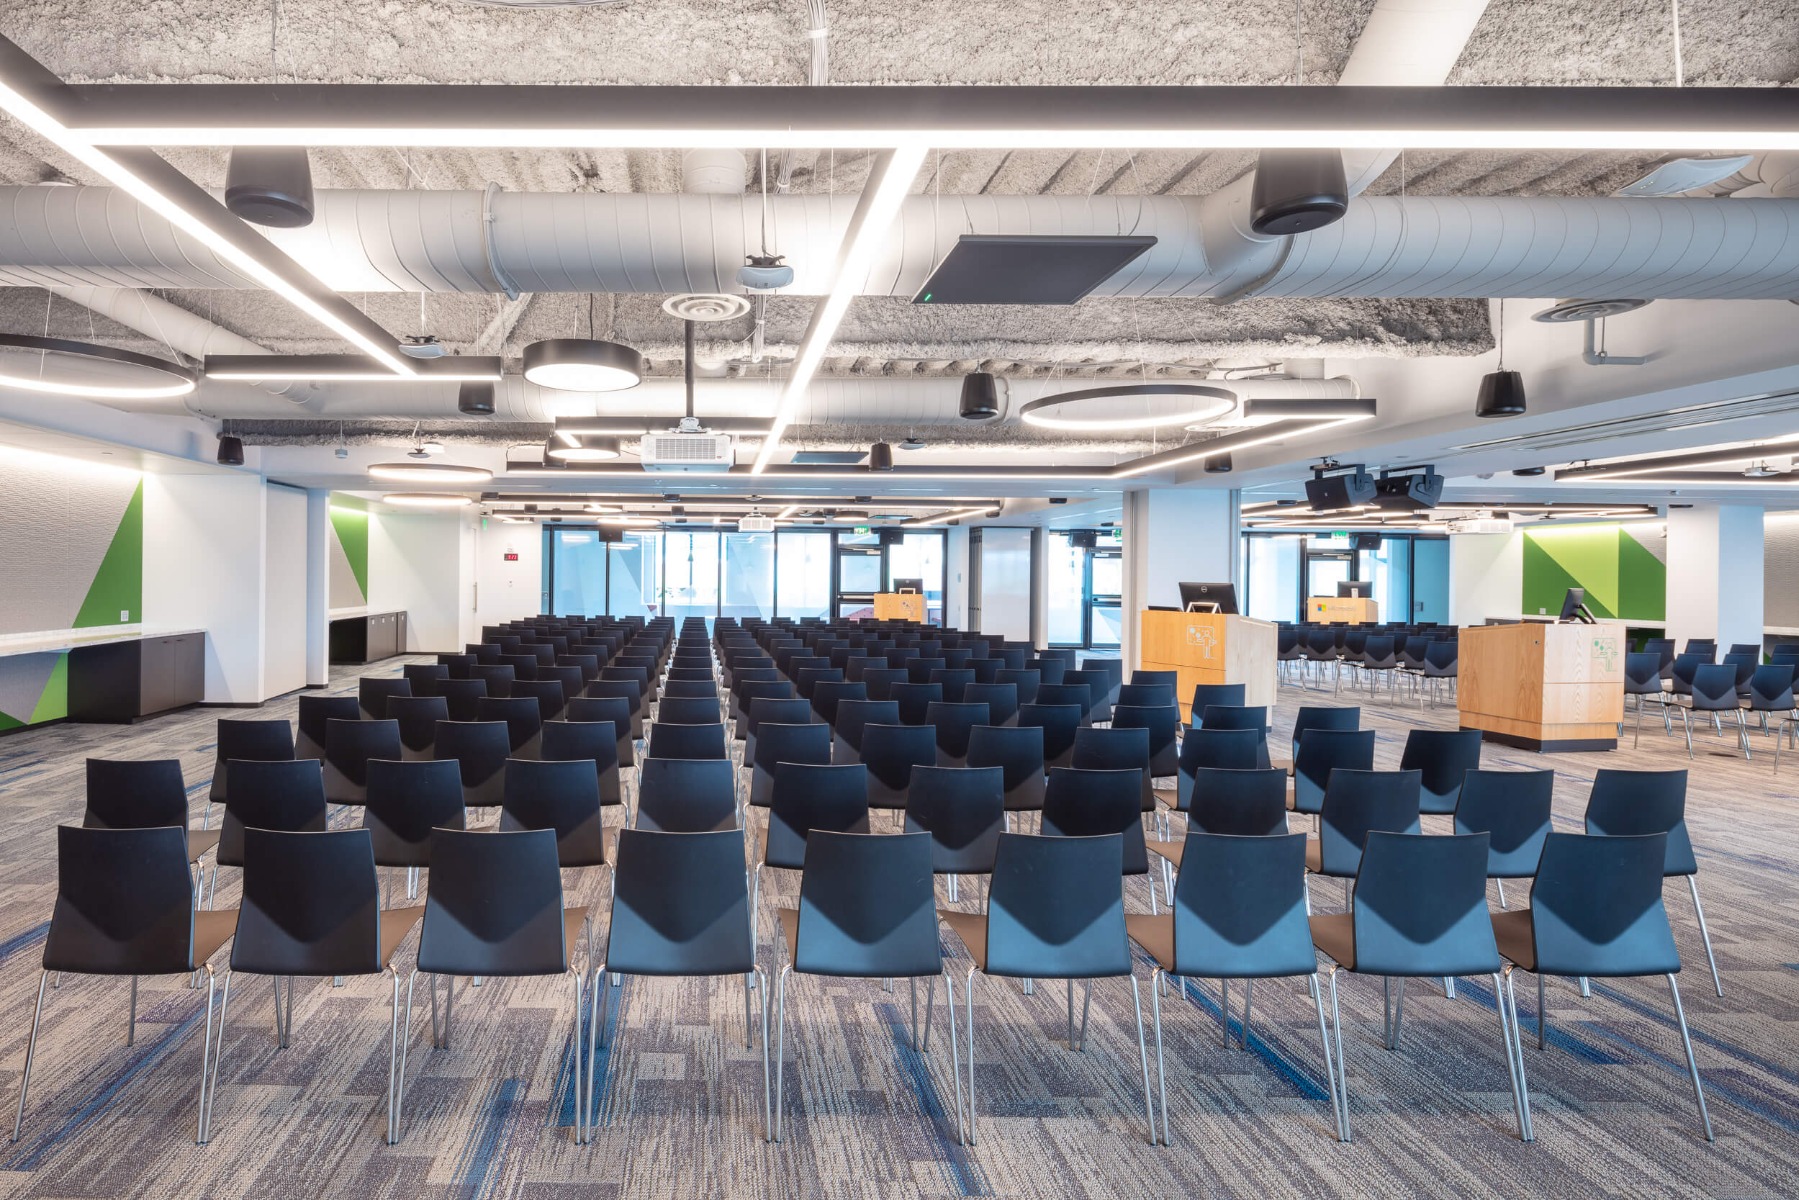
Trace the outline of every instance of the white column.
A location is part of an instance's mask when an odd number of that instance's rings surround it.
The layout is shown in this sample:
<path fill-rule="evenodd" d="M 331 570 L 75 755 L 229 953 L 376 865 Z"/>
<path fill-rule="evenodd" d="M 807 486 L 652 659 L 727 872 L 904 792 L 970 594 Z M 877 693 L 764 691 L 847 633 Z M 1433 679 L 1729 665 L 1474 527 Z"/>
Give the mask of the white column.
<path fill-rule="evenodd" d="M 1763 509 L 1745 506 L 1698 506 L 1670 509 L 1667 518 L 1667 634 L 1681 646 L 1690 637 L 1716 637 L 1721 653 L 1735 642 L 1761 644 L 1763 637 Z"/>
<path fill-rule="evenodd" d="M 1239 582 L 1240 576 L 1239 494 L 1233 490 L 1202 488 L 1127 491 L 1124 506 L 1124 591 L 1122 599 L 1124 626 L 1122 653 L 1127 673 L 1141 665 L 1138 643 L 1139 614 L 1147 605 L 1178 605 L 1180 581 Z"/>
<path fill-rule="evenodd" d="M 329 491 L 324 489 L 307 489 L 306 562 L 306 684 L 310 687 L 323 687 L 329 683 L 329 575 L 331 532 L 329 516 Z"/>
<path fill-rule="evenodd" d="M 1510 533 L 1454 534 L 1449 539 L 1449 622 L 1458 626 L 1481 624 L 1491 618 L 1517 619 L 1521 614 L 1523 578 L 1523 534 L 1514 530 Z"/>

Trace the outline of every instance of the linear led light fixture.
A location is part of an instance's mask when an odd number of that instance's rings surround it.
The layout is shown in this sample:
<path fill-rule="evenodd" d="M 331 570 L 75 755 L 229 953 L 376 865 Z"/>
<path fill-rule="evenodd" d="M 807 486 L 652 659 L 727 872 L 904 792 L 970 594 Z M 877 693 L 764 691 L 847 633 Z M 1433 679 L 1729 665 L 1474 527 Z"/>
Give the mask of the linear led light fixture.
<path fill-rule="evenodd" d="M 1241 433 L 1231 434 L 1141 458 L 1114 468 L 1112 478 L 1127 478 L 1197 462 L 1220 453 L 1233 452 L 1372 418 L 1374 414 L 1374 401 L 1347 402 L 1360 407 L 1365 404 L 1365 411 L 1348 411 L 1336 417 L 1300 418 L 1257 427 Z"/>
<path fill-rule="evenodd" d="M 262 237 L 250 230 L 208 193 L 148 149 L 106 149 L 90 134 L 74 131 L 52 107 L 67 110 L 68 87 L 13 43 L 0 37 L 0 109 L 47 140 L 240 271 L 389 368 L 395 374 L 412 375 L 412 362 L 397 352 L 395 340 Z"/>
<path fill-rule="evenodd" d="M 736 148 L 751 144 L 772 149 L 1033 148 L 1068 149 L 1128 146 L 1150 149 L 1366 148 L 1631 150 L 1746 153 L 1799 148 L 1799 97 L 1777 88 L 1414 87 L 1130 86 L 882 86 L 823 89 L 799 87 L 673 87 L 524 85 L 102 84 L 69 86 L 58 117 L 90 144 L 126 146 L 399 146 L 485 148 Z"/>
<path fill-rule="evenodd" d="M 828 293 L 816 303 L 766 437 L 750 471 L 753 475 L 765 473 L 793 416 L 810 385 L 849 306 L 865 282 L 875 254 L 923 164 L 928 150 L 924 144 L 910 144 L 887 150 L 878 157 L 871 178 L 860 195 L 841 246 Z"/>
<path fill-rule="evenodd" d="M 1627 460 L 1610 463 L 1561 469 L 1555 473 L 1555 481 L 1623 479 L 1641 481 L 1643 477 L 1680 469 L 1756 459 L 1799 450 L 1799 435 L 1712 449 L 1683 454 Z"/>
<path fill-rule="evenodd" d="M 452 356 L 427 360 L 408 360 L 414 373 L 404 376 L 385 370 L 365 356 L 346 354 L 318 354 L 310 355 L 210 355 L 205 358 L 204 373 L 207 379 L 255 381 L 384 382 L 410 383 L 496 381 L 502 377 L 501 359 L 496 356 Z"/>

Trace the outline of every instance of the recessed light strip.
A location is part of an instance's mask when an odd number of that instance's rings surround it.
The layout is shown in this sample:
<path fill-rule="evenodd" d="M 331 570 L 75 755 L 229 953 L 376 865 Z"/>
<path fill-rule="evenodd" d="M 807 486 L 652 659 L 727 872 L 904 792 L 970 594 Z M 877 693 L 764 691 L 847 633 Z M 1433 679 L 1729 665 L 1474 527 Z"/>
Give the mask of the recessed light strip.
<path fill-rule="evenodd" d="M 380 368 L 380 364 L 358 354 L 318 354 L 314 355 L 210 355 L 205 359 L 204 374 L 208 379 L 255 381 L 389 382 L 410 383 L 496 381 L 502 377 L 502 360 L 495 356 L 450 356 L 438 359 L 406 360 L 413 374 L 401 376 Z"/>

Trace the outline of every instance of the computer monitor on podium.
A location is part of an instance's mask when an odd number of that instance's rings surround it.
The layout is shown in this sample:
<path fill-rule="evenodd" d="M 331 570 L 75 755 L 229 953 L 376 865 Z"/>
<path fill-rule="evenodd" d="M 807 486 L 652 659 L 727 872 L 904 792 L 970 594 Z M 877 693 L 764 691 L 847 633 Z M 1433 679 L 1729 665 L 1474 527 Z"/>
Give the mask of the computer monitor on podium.
<path fill-rule="evenodd" d="M 1189 612 L 1205 612 L 1234 614 L 1238 612 L 1236 592 L 1233 584 L 1226 582 L 1182 582 L 1178 584 L 1183 610 Z"/>
<path fill-rule="evenodd" d="M 1572 587 L 1567 589 L 1558 620 L 1561 624 L 1571 622 L 1593 624 L 1596 620 L 1584 604 L 1584 588 Z"/>
<path fill-rule="evenodd" d="M 1348 581 L 1339 581 L 1336 586 L 1338 598 L 1357 598 L 1366 599 L 1371 597 L 1372 587 L 1372 581 L 1364 580 L 1352 580 Z"/>
<path fill-rule="evenodd" d="M 896 593 L 922 593 L 924 589 L 924 582 L 921 576 L 920 578 L 893 578 L 892 583 L 892 590 Z"/>

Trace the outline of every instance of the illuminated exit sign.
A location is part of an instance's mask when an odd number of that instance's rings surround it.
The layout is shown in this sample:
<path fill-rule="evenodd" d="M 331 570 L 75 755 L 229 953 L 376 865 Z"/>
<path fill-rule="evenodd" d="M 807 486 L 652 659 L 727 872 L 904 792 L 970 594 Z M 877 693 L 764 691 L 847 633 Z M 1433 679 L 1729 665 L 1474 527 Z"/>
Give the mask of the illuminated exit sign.
<path fill-rule="evenodd" d="M 504 561 L 511 562 L 515 562 L 519 560 L 519 556 L 517 552 L 505 552 L 503 556 Z"/>

